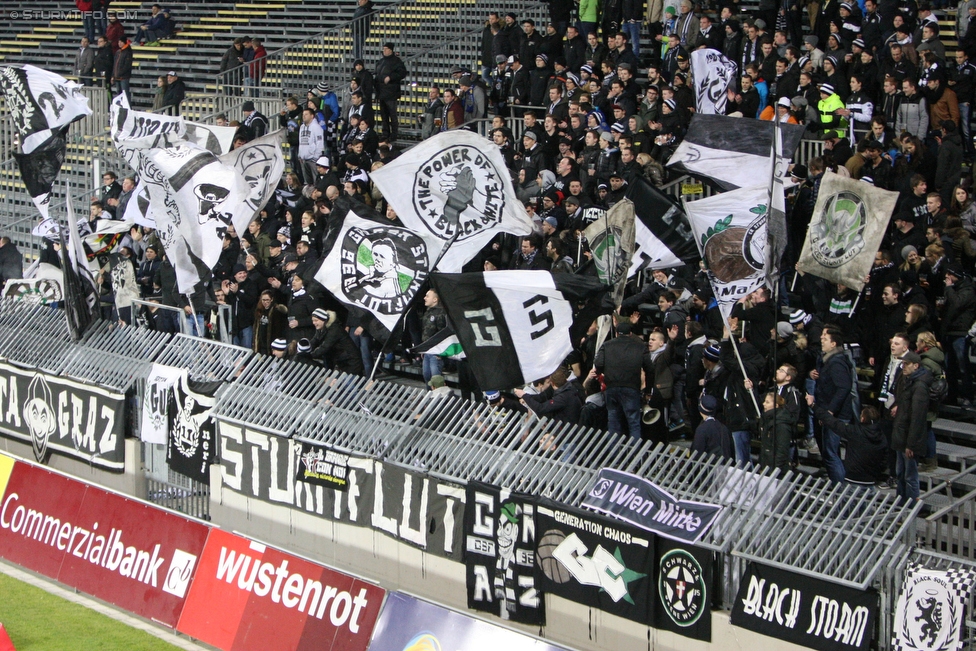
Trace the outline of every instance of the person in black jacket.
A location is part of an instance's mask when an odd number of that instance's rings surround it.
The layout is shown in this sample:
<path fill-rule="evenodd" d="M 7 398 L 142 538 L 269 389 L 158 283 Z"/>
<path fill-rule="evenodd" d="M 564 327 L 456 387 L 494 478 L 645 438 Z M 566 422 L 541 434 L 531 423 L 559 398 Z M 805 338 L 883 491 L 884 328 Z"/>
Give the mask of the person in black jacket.
<path fill-rule="evenodd" d="M 820 339 L 822 355 L 817 364 L 817 369 L 810 372 L 810 377 L 816 381 L 815 395 L 807 395 L 807 406 L 820 406 L 837 418 L 848 423 L 853 420 L 854 408 L 852 397 L 855 378 L 853 365 L 843 348 L 843 336 L 838 328 L 829 325 L 824 327 Z M 828 427 L 824 427 L 822 431 L 823 443 L 820 447 L 829 478 L 835 483 L 844 482 L 845 470 L 840 458 L 840 435 Z"/>
<path fill-rule="evenodd" d="M 557 421 L 569 423 L 574 425 L 578 423 L 583 405 L 576 387 L 568 381 L 568 374 L 565 369 L 559 368 L 545 381 L 544 390 L 536 395 L 530 394 L 521 389 L 516 388 L 514 392 L 522 404 L 538 416 L 547 416 Z"/>
<path fill-rule="evenodd" d="M 317 307 L 317 301 L 309 294 L 304 281 L 300 273 L 294 273 L 291 279 L 292 294 L 289 302 L 288 313 L 289 341 L 297 341 L 303 338 L 311 338 L 314 334 L 314 326 L 312 322 L 312 313 Z"/>
<path fill-rule="evenodd" d="M 339 321 L 334 311 L 317 308 L 311 313 L 311 322 L 314 328 L 314 333 L 310 339 L 311 350 L 309 354 L 313 360 L 318 361 L 333 370 L 353 375 L 362 376 L 364 372 L 363 361 L 360 352 Z"/>
<path fill-rule="evenodd" d="M 185 84 L 178 76 L 176 70 L 172 70 L 167 73 L 167 79 L 168 85 L 163 97 L 163 107 L 171 106 L 175 108 L 172 109 L 174 115 L 180 115 L 180 105 L 185 98 L 186 90 Z"/>
<path fill-rule="evenodd" d="M 815 417 L 840 435 L 846 442 L 846 453 L 844 463 L 846 475 L 845 481 L 850 484 L 867 487 L 874 486 L 883 480 L 886 468 L 886 458 L 888 447 L 886 437 L 880 426 L 880 416 L 877 408 L 870 406 L 862 407 L 859 422 L 847 423 L 834 417 L 821 407 L 816 408 Z"/>
<path fill-rule="evenodd" d="M 238 264 L 233 267 L 233 279 L 222 281 L 221 287 L 225 295 L 226 302 L 231 306 L 233 313 L 232 326 L 233 344 L 250 349 L 253 343 L 253 319 L 259 296 L 258 288 L 256 282 L 248 277 L 246 266 Z"/>
<path fill-rule="evenodd" d="M 723 367 L 728 370 L 721 414 L 723 422 L 731 429 L 737 464 L 746 465 L 751 464 L 751 445 L 752 433 L 760 415 L 757 411 L 756 391 L 765 371 L 765 359 L 751 342 L 744 337 L 740 337 L 737 343 L 733 342 L 727 328 L 723 335 L 720 351 L 720 360 Z M 738 330 L 738 320 L 731 316 L 729 321 L 733 331 Z M 733 346 L 738 348 L 738 355 Z"/>
<path fill-rule="evenodd" d="M 604 343 L 596 355 L 594 366 L 597 372 L 603 374 L 603 382 L 606 387 L 605 395 L 608 414 L 608 429 L 611 434 L 627 433 L 638 442 L 641 438 L 641 374 L 642 370 L 648 377 L 653 377 L 654 365 L 650 354 L 641 338 L 631 332 L 632 324 L 628 321 L 617 322 L 617 337 Z"/>
<path fill-rule="evenodd" d="M 372 15 L 375 10 L 372 0 L 357 0 L 357 7 L 353 15 L 352 20 L 354 21 L 352 29 L 353 33 L 353 58 L 360 59 L 363 55 L 363 48 L 366 40 L 370 34 Z"/>
<path fill-rule="evenodd" d="M 691 449 L 694 453 L 712 455 L 724 459 L 732 459 L 732 447 L 731 436 L 727 427 L 715 418 L 718 407 L 718 402 L 715 397 L 704 393 L 699 401 L 698 410 L 701 422 L 696 429 Z"/>
<path fill-rule="evenodd" d="M 113 52 L 111 46 L 104 36 L 99 36 L 97 40 L 97 47 L 95 48 L 94 65 L 94 76 L 96 80 L 101 80 L 107 90 L 110 92 L 112 87 L 111 82 L 114 60 Z"/>
<path fill-rule="evenodd" d="M 902 358 L 902 372 L 896 387 L 895 408 L 891 447 L 897 454 L 897 495 L 905 500 L 919 499 L 918 471 L 918 460 L 924 458 L 926 454 L 928 430 L 929 389 L 934 380 L 930 371 L 922 366 L 919 354 L 908 352 Z"/>
<path fill-rule="evenodd" d="M 969 361 L 969 344 L 967 334 L 976 319 L 976 291 L 972 280 L 957 263 L 946 268 L 945 283 L 945 303 L 940 341 L 946 349 L 947 356 L 946 365 L 950 399 L 957 399 L 960 405 L 968 407 L 973 399 L 973 384 L 972 367 Z"/>
<path fill-rule="evenodd" d="M 397 111 L 397 103 L 401 95 L 401 84 L 408 74 L 405 66 L 402 60 L 394 54 L 394 46 L 391 42 L 383 45 L 383 56 L 374 68 L 374 77 L 376 84 L 377 98 L 380 104 L 380 113 L 383 124 L 382 130 L 384 135 L 394 141 L 398 138 L 399 126 Z"/>

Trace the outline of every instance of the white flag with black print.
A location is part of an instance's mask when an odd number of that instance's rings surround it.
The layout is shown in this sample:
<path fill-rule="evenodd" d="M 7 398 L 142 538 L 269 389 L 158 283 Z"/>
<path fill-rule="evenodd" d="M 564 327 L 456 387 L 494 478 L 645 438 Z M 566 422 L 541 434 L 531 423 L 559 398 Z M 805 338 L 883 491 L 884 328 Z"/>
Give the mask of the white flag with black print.
<path fill-rule="evenodd" d="M 569 334 L 574 318 L 574 304 L 606 288 L 597 278 L 572 274 L 554 274 L 544 271 L 494 271 L 479 273 L 453 274 L 431 273 L 431 281 L 448 316 L 480 386 L 484 390 L 510 389 L 547 376 L 557 369 L 574 348 Z"/>
<path fill-rule="evenodd" d="M 715 114 L 724 115 L 727 102 L 727 92 L 737 73 L 737 65 L 718 50 L 712 49 L 699 49 L 691 52 L 691 65 L 696 101 L 696 109 L 698 114 Z"/>
<path fill-rule="evenodd" d="M 874 253 L 879 249 L 898 199 L 898 193 L 880 189 L 868 183 L 843 177 L 828 170 L 823 177 L 811 220 L 797 265 L 798 270 L 859 290 L 864 287 L 864 279 L 869 273 L 874 262 Z"/>
<path fill-rule="evenodd" d="M 424 239 L 431 259 L 436 261 L 445 245 L 450 247 L 437 266 L 440 271 L 457 272 L 500 232 L 527 235 L 533 232 L 533 225 L 522 204 L 517 198 L 501 152 L 495 144 L 477 134 L 466 131 L 451 131 L 436 135 L 399 156 L 394 161 L 371 173 L 373 182 L 394 209 L 401 222 Z"/>
<path fill-rule="evenodd" d="M 968 637 L 964 622 L 967 605 L 976 577 L 976 573 L 969 569 L 955 568 L 944 570 L 931 570 L 909 562 L 895 612 L 891 650 L 896 651 L 954 651 L 963 649 Z"/>
<path fill-rule="evenodd" d="M 428 277 L 430 262 L 424 240 L 408 229 L 357 216 L 352 200 L 340 197 L 334 206 L 333 215 L 338 218 L 344 213 L 335 243 L 315 275 L 315 279 L 342 302 L 367 310 L 388 329 L 392 330 Z"/>
<path fill-rule="evenodd" d="M 719 194 L 709 198 L 686 203 L 686 211 L 703 259 L 706 263 L 712 288 L 723 317 L 727 320 L 735 302 L 764 285 L 767 229 L 768 185 L 747 188 Z"/>
<path fill-rule="evenodd" d="M 654 187 L 648 180 L 638 177 L 629 185 L 626 195 L 635 205 L 635 249 L 628 274 L 629 278 L 642 271 L 674 267 L 698 263 L 700 256 L 686 215 L 673 199 Z"/>
<path fill-rule="evenodd" d="M 282 150 L 285 134 L 285 129 L 280 129 L 259 138 L 254 139 L 239 148 L 220 155 L 220 162 L 231 166 L 242 178 L 248 191 L 243 202 L 251 211 L 250 217 L 245 220 L 246 215 L 235 215 L 235 226 L 240 218 L 245 230 L 248 223 L 258 216 L 273 195 L 276 187 L 285 169 L 285 162 Z M 238 233 L 245 231 L 238 226 Z"/>
<path fill-rule="evenodd" d="M 680 172 L 711 178 L 722 191 L 743 187 L 751 187 L 768 179 L 773 172 L 770 155 L 773 144 L 774 130 L 773 122 L 742 118 L 734 118 L 721 115 L 704 115 L 696 113 L 692 118 L 687 134 L 668 161 L 668 166 Z M 782 155 L 791 159 L 806 128 L 800 125 L 781 124 L 783 144 Z"/>
<path fill-rule="evenodd" d="M 91 324 L 98 318 L 98 290 L 94 275 L 90 267 L 77 226 L 70 193 L 66 198 L 67 218 L 67 239 L 63 228 L 58 231 L 61 243 L 61 259 L 63 274 L 63 288 L 65 300 L 65 311 L 70 335 L 74 341 L 78 341 Z"/>
<path fill-rule="evenodd" d="M 21 154 L 29 154 L 50 139 L 55 132 L 77 120 L 92 114 L 81 85 L 56 74 L 31 65 L 25 65 L 19 68 L 5 67 L 0 70 L 0 89 L 5 94 L 6 103 L 19 137 Z"/>
<path fill-rule="evenodd" d="M 130 198 L 126 205 L 126 209 L 122 220 L 132 222 L 140 226 L 155 229 L 157 228 L 156 222 L 151 213 L 151 200 L 148 187 L 144 181 L 140 180 L 134 189 Z"/>

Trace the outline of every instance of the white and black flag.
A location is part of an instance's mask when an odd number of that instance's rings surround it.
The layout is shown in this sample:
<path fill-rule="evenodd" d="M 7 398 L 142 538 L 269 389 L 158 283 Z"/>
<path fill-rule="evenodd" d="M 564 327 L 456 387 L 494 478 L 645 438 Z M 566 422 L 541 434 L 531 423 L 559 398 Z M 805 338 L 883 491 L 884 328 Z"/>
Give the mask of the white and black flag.
<path fill-rule="evenodd" d="M 544 271 L 496 271 L 480 273 L 456 274 L 431 274 L 431 281 L 455 329 L 457 336 L 480 386 L 484 390 L 509 389 L 549 375 L 563 362 L 573 349 L 570 332 L 574 317 L 573 304 L 607 288 L 596 278 L 571 274 L 554 274 Z"/>
<path fill-rule="evenodd" d="M 614 305 L 619 307 L 622 301 L 635 247 L 635 211 L 633 202 L 626 198 L 617 202 L 604 214 L 603 218 L 595 220 L 583 232 L 591 250 L 598 277 L 603 284 L 613 287 L 613 295 Z"/>
<path fill-rule="evenodd" d="M 968 637 L 964 629 L 964 615 L 971 591 L 976 580 L 976 572 L 966 569 L 932 570 L 910 563 L 898 598 L 893 625 L 892 651 L 954 651 L 963 649 Z"/>
<path fill-rule="evenodd" d="M 427 278 L 430 264 L 425 241 L 411 230 L 357 215 L 356 210 L 367 214 L 372 211 L 362 203 L 358 205 L 344 197 L 339 197 L 333 210 L 333 216 L 341 219 L 341 226 L 332 249 L 315 274 L 315 279 L 342 302 L 367 310 L 391 332 Z"/>
<path fill-rule="evenodd" d="M 16 160 L 24 183 L 29 194 L 44 219 L 49 219 L 50 196 L 54 185 L 65 159 L 66 153 L 66 143 L 65 134 L 68 127 L 63 127 L 51 130 L 51 136 L 28 154 L 13 152 L 13 156 Z"/>
<path fill-rule="evenodd" d="M 712 49 L 699 49 L 691 52 L 691 64 L 696 102 L 696 110 L 698 114 L 713 114 L 724 115 L 727 102 L 727 92 L 737 75 L 737 65 L 718 50 Z"/>
<path fill-rule="evenodd" d="M 699 263 L 700 256 L 687 216 L 677 203 L 652 185 L 648 180 L 638 177 L 629 185 L 626 195 L 635 205 L 635 249 L 627 277 L 633 276 L 640 272 Z"/>
<path fill-rule="evenodd" d="M 773 171 L 770 154 L 773 146 L 774 122 L 694 113 L 687 134 L 668 161 L 668 166 L 680 172 L 711 178 L 720 189 L 729 190 L 741 187 L 750 187 L 770 177 Z M 800 125 L 781 124 L 783 146 L 782 157 L 791 158 L 806 128 Z"/>
<path fill-rule="evenodd" d="M 450 246 L 438 265 L 440 271 L 457 272 L 500 232 L 527 235 L 533 232 L 532 222 L 516 195 L 500 149 L 494 143 L 472 132 L 455 130 L 436 135 L 399 156 L 396 160 L 371 173 L 371 178 L 393 208 L 404 225 L 424 239 L 430 259 L 436 260 L 446 246 Z"/>
<path fill-rule="evenodd" d="M 167 463 L 172 470 L 202 483 L 209 483 L 210 477 L 209 468 L 216 458 L 216 426 L 211 414 L 215 403 L 214 396 L 221 383 L 217 382 L 192 382 L 185 369 L 170 393 L 168 411 L 169 431 L 167 451 Z"/>
<path fill-rule="evenodd" d="M 30 154 L 49 140 L 55 132 L 77 120 L 92 114 L 87 97 L 83 94 L 81 85 L 56 74 L 31 65 L 25 65 L 19 68 L 7 67 L 0 69 L 0 89 L 5 95 L 7 107 L 19 136 L 21 153 Z"/>
<path fill-rule="evenodd" d="M 539 587 L 535 565 L 536 535 L 535 507 L 529 496 L 470 480 L 466 490 L 466 505 L 464 519 L 464 555 L 469 609 L 495 614 L 503 619 L 526 624 L 545 624 L 545 601 Z"/>
<path fill-rule="evenodd" d="M 91 324 L 98 318 L 98 291 L 94 276 L 88 262 L 83 243 L 79 234 L 70 194 L 66 198 L 68 238 L 66 242 L 64 228 L 60 229 L 62 270 L 64 276 L 63 287 L 65 299 L 65 310 L 69 331 L 73 340 L 78 341 Z"/>

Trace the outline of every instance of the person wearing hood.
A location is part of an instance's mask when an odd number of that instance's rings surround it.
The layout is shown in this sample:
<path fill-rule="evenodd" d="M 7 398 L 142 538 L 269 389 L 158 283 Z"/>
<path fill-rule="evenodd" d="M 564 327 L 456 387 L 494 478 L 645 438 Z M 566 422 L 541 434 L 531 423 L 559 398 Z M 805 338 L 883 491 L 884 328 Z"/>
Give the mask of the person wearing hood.
<path fill-rule="evenodd" d="M 954 188 L 960 183 L 962 172 L 963 157 L 964 159 L 962 140 L 957 130 L 956 123 L 951 120 L 941 120 L 941 136 L 935 136 L 939 144 L 937 158 L 937 166 L 935 188 L 942 196 L 944 205 L 950 205 L 952 200 Z"/>
<path fill-rule="evenodd" d="M 360 352 L 349 335 L 339 321 L 335 311 L 318 308 L 311 313 L 311 322 L 314 328 L 314 333 L 310 340 L 310 355 L 312 359 L 335 371 L 360 376 L 364 375 L 363 361 Z"/>
<path fill-rule="evenodd" d="M 850 484 L 870 489 L 882 481 L 885 473 L 888 444 L 880 423 L 880 416 L 877 408 L 870 406 L 863 407 L 858 422 L 847 423 L 830 414 L 826 409 L 818 406 L 815 410 L 815 417 L 827 427 L 840 434 L 846 442 L 846 453 L 844 461 L 845 471 L 845 481 Z"/>
<path fill-rule="evenodd" d="M 928 425 L 927 420 L 930 400 L 929 391 L 934 379 L 930 371 L 921 365 L 921 358 L 917 353 L 908 352 L 902 358 L 902 372 L 896 384 L 893 430 L 891 447 L 897 454 L 897 495 L 904 500 L 914 500 L 919 498 L 918 473 L 918 460 L 924 458 L 927 452 Z"/>

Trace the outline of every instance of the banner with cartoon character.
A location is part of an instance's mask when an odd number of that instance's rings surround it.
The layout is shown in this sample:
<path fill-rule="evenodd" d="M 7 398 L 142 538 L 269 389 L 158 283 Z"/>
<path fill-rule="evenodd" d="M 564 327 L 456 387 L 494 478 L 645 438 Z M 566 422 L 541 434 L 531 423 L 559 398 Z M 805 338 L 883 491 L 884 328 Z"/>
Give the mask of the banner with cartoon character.
<path fill-rule="evenodd" d="M 911 562 L 908 567 L 897 604 L 893 626 L 892 651 L 956 651 L 962 649 L 966 640 L 964 625 L 964 614 L 976 577 L 976 572 L 964 569 L 930 570 Z"/>
<path fill-rule="evenodd" d="M 392 330 L 427 278 L 431 261 L 427 254 L 427 247 L 423 239 L 408 229 L 366 218 L 371 211 L 366 206 L 356 207 L 348 198 L 342 197 L 336 201 L 333 215 L 341 224 L 335 243 L 314 278 L 343 303 L 370 311 L 387 330 Z M 363 216 L 356 215 L 358 210 Z"/>
<path fill-rule="evenodd" d="M 536 511 L 537 545 L 535 555 L 541 590 L 644 624 L 650 621 L 650 587 L 653 575 L 654 535 L 636 528 L 580 509 L 569 507 L 546 500 L 538 502 Z"/>
<path fill-rule="evenodd" d="M 829 171 L 823 177 L 812 217 L 797 265 L 799 270 L 861 291 L 888 226 L 889 220 L 898 200 L 898 193 L 879 189 L 868 183 L 846 178 Z"/>
<path fill-rule="evenodd" d="M 535 566 L 536 532 L 535 508 L 529 496 L 477 482 L 468 482 L 467 491 L 464 530 L 464 554 L 469 608 L 494 614 L 506 620 L 528 624 L 545 624 L 545 603 L 538 582 Z"/>
<path fill-rule="evenodd" d="M 694 50 L 691 54 L 692 77 L 694 81 L 697 114 L 714 114 L 725 115 L 727 100 L 727 92 L 737 74 L 737 65 L 717 50 L 705 48 Z"/>
<path fill-rule="evenodd" d="M 735 303 L 762 286 L 765 281 L 767 224 L 767 207 L 769 203 L 769 186 L 765 185 L 722 193 L 709 198 L 686 203 L 685 208 L 701 254 L 707 265 L 708 275 L 717 303 L 726 322 Z"/>
<path fill-rule="evenodd" d="M 221 383 L 217 382 L 194 382 L 188 379 L 188 374 L 185 369 L 170 393 L 168 411 L 169 431 L 167 451 L 167 463 L 172 470 L 199 482 L 209 484 L 210 478 L 209 468 L 216 458 L 216 425 L 211 415 L 215 401 L 214 396 Z"/>
<path fill-rule="evenodd" d="M 124 442 L 126 418 L 125 394 L 39 372 L 35 372 L 0 363 L 0 402 L 6 406 L 0 413 L 0 435 L 31 445 L 36 460 L 43 462 L 51 452 L 77 459 L 106 470 L 122 472 L 124 468 Z"/>
<path fill-rule="evenodd" d="M 527 235 L 533 232 L 533 225 L 522 204 L 517 198 L 501 151 L 494 143 L 473 132 L 454 130 L 433 136 L 370 174 L 371 179 L 396 212 L 402 223 L 426 242 L 428 255 L 435 261 L 445 246 L 450 246 L 438 265 L 438 271 L 457 272 L 500 232 Z"/>
<path fill-rule="evenodd" d="M 879 594 L 874 590 L 858 590 L 821 580 L 751 562 L 739 583 L 739 589 L 731 613 L 731 624 L 767 636 L 821 651 L 866 650 L 871 648 L 879 610 Z"/>
<path fill-rule="evenodd" d="M 711 603 L 714 597 L 714 560 L 712 552 L 658 537 L 654 579 L 655 585 L 652 591 L 656 602 L 652 608 L 651 624 L 654 628 L 670 631 L 683 636 L 707 642 L 711 642 Z"/>
<path fill-rule="evenodd" d="M 612 293 L 614 302 L 618 309 L 622 301 L 635 248 L 635 204 L 629 199 L 621 199 L 607 211 L 602 219 L 597 219 L 582 232 L 590 246 L 598 277 L 603 284 L 614 288 Z"/>

